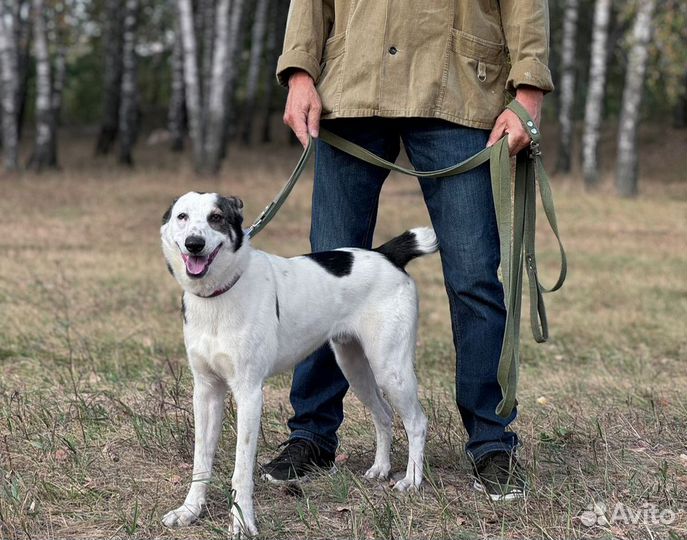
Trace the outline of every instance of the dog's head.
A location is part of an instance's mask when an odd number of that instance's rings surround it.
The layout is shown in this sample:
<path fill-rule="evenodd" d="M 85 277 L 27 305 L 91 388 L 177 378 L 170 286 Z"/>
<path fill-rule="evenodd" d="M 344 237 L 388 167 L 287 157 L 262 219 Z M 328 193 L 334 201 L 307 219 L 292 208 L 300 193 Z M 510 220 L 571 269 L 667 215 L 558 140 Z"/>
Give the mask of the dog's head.
<path fill-rule="evenodd" d="M 232 278 L 236 270 L 235 266 L 245 240 L 242 228 L 243 216 L 242 212 L 243 204 L 241 200 L 235 197 L 224 197 L 217 194 L 190 192 L 175 200 L 163 216 L 160 230 L 163 250 L 170 271 L 184 289 L 196 294 L 206 295 L 223 286 Z"/>

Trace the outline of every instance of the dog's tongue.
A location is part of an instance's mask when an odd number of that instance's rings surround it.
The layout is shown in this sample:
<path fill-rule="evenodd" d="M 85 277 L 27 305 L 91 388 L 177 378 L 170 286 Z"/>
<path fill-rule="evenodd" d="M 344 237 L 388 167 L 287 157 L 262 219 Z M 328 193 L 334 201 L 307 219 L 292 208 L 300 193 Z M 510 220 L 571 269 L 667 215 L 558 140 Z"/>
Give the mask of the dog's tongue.
<path fill-rule="evenodd" d="M 187 272 L 193 275 L 197 275 L 203 272 L 208 261 L 208 257 L 202 256 L 190 256 L 185 260 Z"/>

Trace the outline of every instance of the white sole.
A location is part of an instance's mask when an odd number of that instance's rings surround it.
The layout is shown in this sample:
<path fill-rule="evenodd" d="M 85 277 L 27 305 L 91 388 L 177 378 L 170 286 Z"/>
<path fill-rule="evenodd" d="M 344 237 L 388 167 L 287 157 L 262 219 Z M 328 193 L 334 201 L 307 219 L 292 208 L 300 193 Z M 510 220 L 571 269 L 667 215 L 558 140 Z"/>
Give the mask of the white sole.
<path fill-rule="evenodd" d="M 295 479 L 287 480 L 282 480 L 275 478 L 267 472 L 261 475 L 262 479 L 267 481 L 275 485 L 289 486 L 290 485 L 297 485 L 307 483 L 311 481 L 311 478 L 307 475 L 302 475 Z M 338 472 L 336 465 L 333 465 L 330 469 L 325 471 L 323 469 L 322 474 L 330 476 Z"/>
<path fill-rule="evenodd" d="M 489 496 L 490 499 L 495 502 L 499 502 L 520 499 L 524 498 L 525 494 L 523 491 L 514 491 L 510 493 L 501 495 L 492 494 L 488 493 L 482 483 L 475 479 L 473 487 L 476 491 L 483 493 Z"/>

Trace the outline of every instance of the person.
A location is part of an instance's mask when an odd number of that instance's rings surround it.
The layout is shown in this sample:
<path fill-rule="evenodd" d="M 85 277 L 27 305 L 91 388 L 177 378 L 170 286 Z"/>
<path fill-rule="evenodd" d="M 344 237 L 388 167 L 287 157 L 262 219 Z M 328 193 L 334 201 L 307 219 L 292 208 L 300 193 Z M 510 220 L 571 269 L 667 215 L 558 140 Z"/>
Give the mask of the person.
<path fill-rule="evenodd" d="M 539 123 L 544 94 L 553 89 L 548 63 L 549 20 L 547 0 L 483 0 L 468 2 L 456 0 L 291 0 L 283 50 L 277 65 L 277 79 L 289 89 L 284 119 L 304 146 L 309 134 L 316 139 L 320 125 L 392 162 L 399 154 L 401 141 L 412 165 L 419 171 L 450 167 L 509 134 L 509 151 L 514 154 L 528 146 L 530 139 L 517 116 L 504 108 L 511 93 Z M 472 462 L 476 488 L 487 493 L 494 501 L 519 497 L 526 491 L 525 473 L 516 460 L 517 434 L 507 429 L 517 412 L 504 419 L 494 413 L 502 394 L 496 378 L 505 321 L 503 288 L 497 276 L 499 243 L 488 164 L 457 177 L 418 180 L 438 240 L 456 353 L 456 401 L 468 438 L 465 449 Z M 262 467 L 266 477 L 274 482 L 298 481 L 313 469 L 332 468 L 338 443 L 337 431 L 343 420 L 343 399 L 348 387 L 327 344 L 295 368 L 290 398 L 295 413 L 288 423 L 291 433 L 278 456 Z M 313 252 L 346 246 L 371 248 L 380 192 L 388 171 L 365 163 L 317 140 L 310 240 Z"/>

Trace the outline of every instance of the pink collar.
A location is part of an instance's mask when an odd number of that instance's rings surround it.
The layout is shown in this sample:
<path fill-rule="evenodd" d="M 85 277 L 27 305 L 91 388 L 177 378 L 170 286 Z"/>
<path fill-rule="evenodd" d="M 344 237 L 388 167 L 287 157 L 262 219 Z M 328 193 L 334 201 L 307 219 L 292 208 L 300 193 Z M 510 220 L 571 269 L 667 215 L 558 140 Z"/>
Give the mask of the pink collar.
<path fill-rule="evenodd" d="M 239 274 L 232 279 L 227 285 L 221 288 L 214 291 L 214 292 L 207 296 L 196 294 L 194 295 L 203 298 L 213 298 L 221 295 L 225 293 L 231 289 L 235 285 L 242 275 L 243 274 Z"/>

